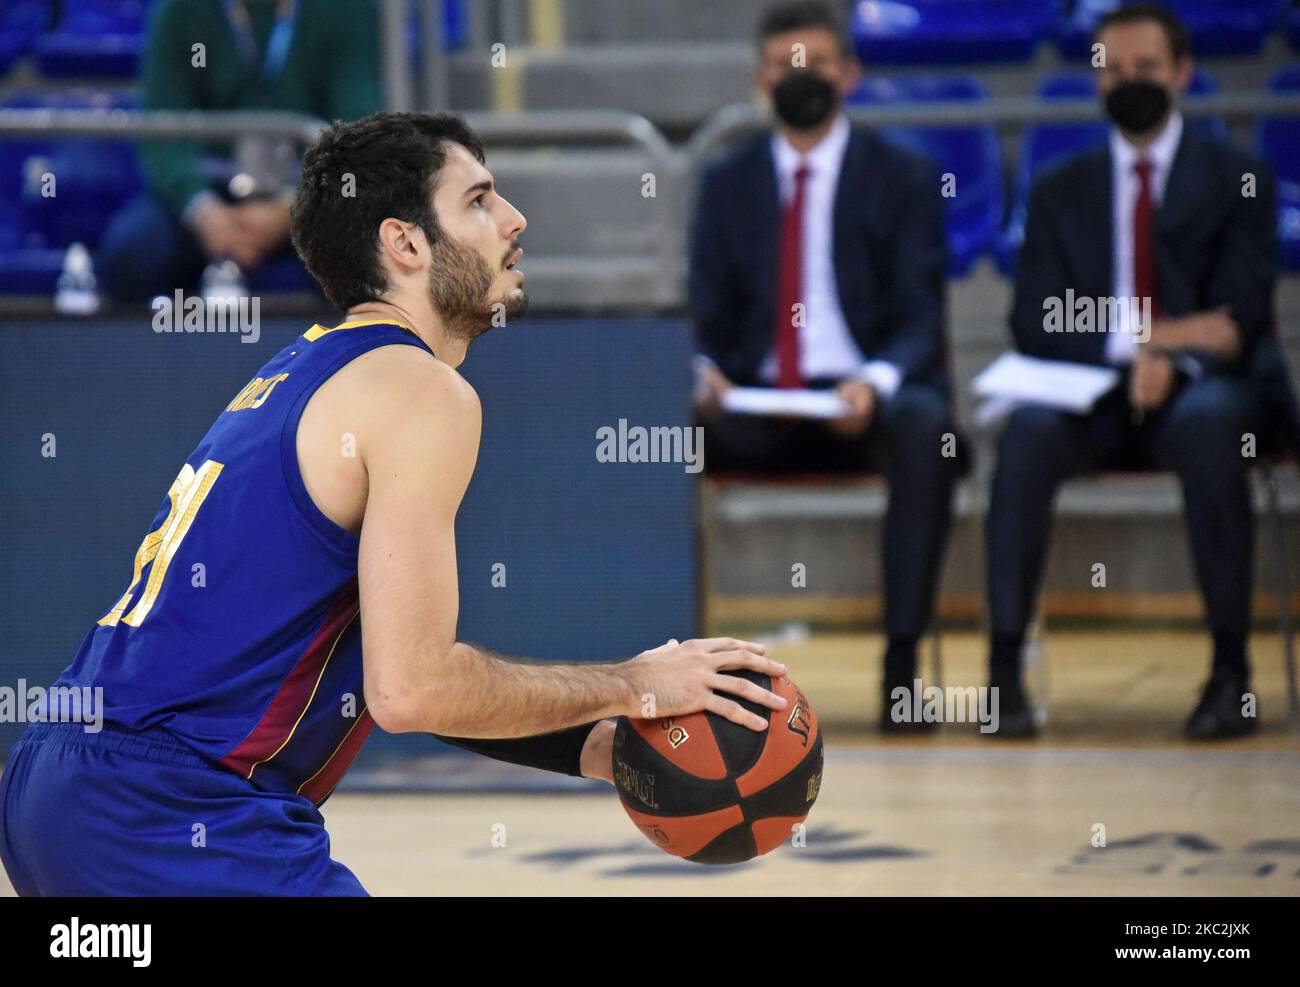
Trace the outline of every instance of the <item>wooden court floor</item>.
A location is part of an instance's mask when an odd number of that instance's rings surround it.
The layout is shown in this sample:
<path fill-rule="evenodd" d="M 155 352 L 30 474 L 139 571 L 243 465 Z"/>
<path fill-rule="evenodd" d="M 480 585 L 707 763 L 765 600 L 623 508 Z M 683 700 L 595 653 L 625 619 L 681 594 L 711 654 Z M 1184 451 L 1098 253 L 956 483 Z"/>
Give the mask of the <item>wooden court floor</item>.
<path fill-rule="evenodd" d="M 524 795 L 339 793 L 324 806 L 335 856 L 349 865 L 372 894 L 381 895 L 792 895 L 1300 895 L 1300 734 L 1287 732 L 1280 643 L 1276 635 L 1258 634 L 1251 643 L 1262 730 L 1253 738 L 1210 745 L 1185 743 L 1178 734 L 1208 665 L 1207 641 L 1188 631 L 1057 631 L 1047 643 L 1051 703 L 1047 729 L 1037 741 L 1009 742 L 980 737 L 973 725 L 954 725 L 925 740 L 884 739 L 867 727 L 876 721 L 879 639 L 866 635 L 819 635 L 777 651 L 821 715 L 827 738 L 827 768 L 802 846 L 784 846 L 760 860 L 729 868 L 708 868 L 675 860 L 654 849 L 627 821 L 611 789 Z M 981 640 L 973 632 L 945 638 L 945 685 L 983 685 Z M 0 894 L 12 893 L 0 876 Z"/>

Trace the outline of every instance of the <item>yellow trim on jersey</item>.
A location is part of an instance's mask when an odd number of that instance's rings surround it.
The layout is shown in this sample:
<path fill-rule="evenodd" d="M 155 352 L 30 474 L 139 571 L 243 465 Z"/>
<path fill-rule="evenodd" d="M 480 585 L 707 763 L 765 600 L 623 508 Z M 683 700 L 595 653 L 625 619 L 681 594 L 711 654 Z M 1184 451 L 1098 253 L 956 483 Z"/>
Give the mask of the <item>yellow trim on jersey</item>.
<path fill-rule="evenodd" d="M 318 777 L 328 767 L 363 719 L 368 709 L 363 705 L 361 713 L 357 715 L 356 719 L 347 732 L 319 769 L 311 776 L 299 785 L 296 794 L 302 794 L 304 788 Z"/>
<path fill-rule="evenodd" d="M 250 767 L 245 779 L 250 780 L 257 767 L 272 760 L 289 744 L 310 708 L 338 644 L 352 623 L 359 615 L 359 608 L 340 631 L 331 645 L 330 650 L 314 684 L 311 694 L 289 734 L 276 750 Z"/>
<path fill-rule="evenodd" d="M 415 330 L 401 322 L 390 319 L 374 319 L 348 322 L 329 328 L 316 324 L 303 334 L 304 338 L 309 341 L 313 341 L 328 333 L 339 330 L 350 329 L 364 326 L 385 324 L 396 325 L 413 332 Z"/>

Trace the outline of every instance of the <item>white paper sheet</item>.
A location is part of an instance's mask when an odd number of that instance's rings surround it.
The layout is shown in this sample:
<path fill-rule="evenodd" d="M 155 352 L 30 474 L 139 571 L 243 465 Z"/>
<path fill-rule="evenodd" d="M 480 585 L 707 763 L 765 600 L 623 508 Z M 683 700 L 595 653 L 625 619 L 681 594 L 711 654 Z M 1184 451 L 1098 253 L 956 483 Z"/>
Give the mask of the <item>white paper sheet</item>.
<path fill-rule="evenodd" d="M 810 418 L 829 419 L 841 417 L 850 413 L 849 405 L 832 391 L 799 389 L 734 387 L 725 392 L 721 403 L 724 410 L 737 413 L 761 415 L 787 415 Z"/>
<path fill-rule="evenodd" d="M 1115 387 L 1119 380 L 1119 372 L 1113 368 L 1028 357 L 1014 352 L 1003 354 L 973 379 L 972 388 L 976 395 L 988 399 L 977 413 L 981 424 L 985 424 L 1020 404 L 1037 404 L 1077 413 L 1089 412 L 1100 397 Z"/>

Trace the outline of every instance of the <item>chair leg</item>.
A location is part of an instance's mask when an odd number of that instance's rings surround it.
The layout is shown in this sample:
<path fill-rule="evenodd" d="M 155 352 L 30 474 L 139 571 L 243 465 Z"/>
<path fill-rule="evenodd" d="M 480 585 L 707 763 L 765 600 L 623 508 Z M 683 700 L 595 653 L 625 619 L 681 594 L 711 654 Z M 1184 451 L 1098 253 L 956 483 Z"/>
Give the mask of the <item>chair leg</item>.
<path fill-rule="evenodd" d="M 1026 629 L 1021 661 L 1022 672 L 1034 709 L 1034 718 L 1040 728 L 1046 725 L 1049 713 L 1049 673 L 1045 643 L 1045 614 L 1041 597 L 1037 602 L 1033 618 Z"/>
<path fill-rule="evenodd" d="M 1291 729 L 1300 731 L 1300 694 L 1298 694 L 1293 629 L 1291 624 L 1290 605 L 1291 591 L 1287 547 L 1285 539 L 1285 527 L 1281 510 L 1279 491 L 1275 470 L 1267 467 L 1264 471 L 1268 511 L 1272 519 L 1277 553 L 1278 577 L 1277 587 L 1279 626 L 1283 647 L 1288 694 L 1288 722 Z"/>
<path fill-rule="evenodd" d="M 711 578 L 711 549 L 714 533 L 713 512 L 715 508 L 715 496 L 711 485 L 707 479 L 702 479 L 694 486 L 695 530 L 695 635 L 705 638 L 711 631 L 711 618 L 713 585 Z"/>

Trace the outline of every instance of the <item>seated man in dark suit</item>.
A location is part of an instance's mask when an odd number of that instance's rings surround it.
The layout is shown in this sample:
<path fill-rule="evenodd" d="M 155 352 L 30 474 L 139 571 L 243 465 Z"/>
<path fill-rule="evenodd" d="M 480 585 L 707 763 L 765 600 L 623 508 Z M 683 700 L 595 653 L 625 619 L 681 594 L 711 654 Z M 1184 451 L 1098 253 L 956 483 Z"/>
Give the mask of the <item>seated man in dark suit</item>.
<path fill-rule="evenodd" d="M 929 162 L 890 146 L 866 129 L 851 126 L 839 106 L 859 76 L 841 24 L 824 3 L 793 3 L 771 9 L 760 25 L 758 86 L 774 103 L 776 127 L 708 166 L 702 178 L 694 222 L 689 291 L 700 351 L 697 396 L 703 426 L 706 469 L 775 472 L 886 472 L 890 500 L 884 526 L 885 670 L 885 730 L 925 729 L 934 725 L 897 722 L 888 714 L 894 685 L 912 689 L 917 644 L 932 616 L 938 571 L 948 528 L 956 461 L 943 337 L 946 252 L 939 175 Z M 721 413 L 720 396 L 733 385 L 836 388 L 851 411 L 830 422 Z"/>
<path fill-rule="evenodd" d="M 1250 689 L 1247 641 L 1251 617 L 1253 517 L 1247 474 L 1254 454 L 1247 437 L 1262 425 L 1260 381 L 1251 375 L 1263 354 L 1281 360 L 1274 341 L 1275 189 L 1267 165 L 1227 145 L 1196 135 L 1176 108 L 1193 72 L 1187 32 L 1177 18 L 1160 6 L 1145 4 L 1120 8 L 1100 20 L 1096 36 L 1106 59 L 1098 77 L 1105 110 L 1115 125 L 1108 142 L 1046 171 L 1031 189 L 1024 245 L 1019 256 L 1011 324 L 1017 350 L 1029 356 L 1119 367 L 1122 383 L 1085 415 L 1026 405 L 1013 413 L 1001 438 L 987 521 L 988 596 L 991 622 L 991 682 L 1000 688 L 1000 735 L 1027 736 L 1036 730 L 1018 668 L 1023 639 L 1039 591 L 1055 493 L 1063 478 L 1099 469 L 1156 467 L 1178 473 L 1197 576 L 1213 641 L 1213 673 L 1184 729 L 1189 737 L 1204 739 L 1247 734 L 1257 725 L 1242 698 Z M 1052 326 L 1044 314 L 1072 291 L 1073 297 L 1149 304 L 1150 319 L 1132 322 L 1129 304 L 1103 307 L 1119 316 L 1087 331 Z"/>

